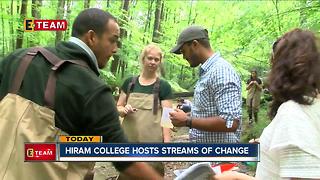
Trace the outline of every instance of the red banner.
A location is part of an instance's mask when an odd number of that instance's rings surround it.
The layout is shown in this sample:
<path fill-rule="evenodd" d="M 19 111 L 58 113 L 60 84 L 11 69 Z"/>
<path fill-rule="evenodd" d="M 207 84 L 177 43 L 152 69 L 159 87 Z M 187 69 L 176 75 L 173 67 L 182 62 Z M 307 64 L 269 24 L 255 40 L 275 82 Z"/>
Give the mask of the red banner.
<path fill-rule="evenodd" d="M 55 161 L 56 159 L 56 144 L 50 143 L 41 143 L 37 144 L 33 143 L 32 144 L 27 143 L 29 144 L 25 144 L 25 161 Z"/>
<path fill-rule="evenodd" d="M 24 22 L 24 30 L 28 32 L 37 31 L 64 31 L 68 28 L 67 27 L 68 24 L 66 20 L 41 20 L 25 19 Z"/>

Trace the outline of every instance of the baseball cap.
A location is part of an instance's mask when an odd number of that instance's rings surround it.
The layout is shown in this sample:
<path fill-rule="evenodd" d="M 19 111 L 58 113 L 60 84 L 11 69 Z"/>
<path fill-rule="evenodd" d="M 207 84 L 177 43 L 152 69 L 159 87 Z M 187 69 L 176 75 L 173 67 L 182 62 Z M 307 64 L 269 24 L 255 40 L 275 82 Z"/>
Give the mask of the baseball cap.
<path fill-rule="evenodd" d="M 171 49 L 170 52 L 173 53 L 177 54 L 181 54 L 180 50 L 183 44 L 189 41 L 197 39 L 209 39 L 208 37 L 208 33 L 207 29 L 204 28 L 200 26 L 189 26 L 181 32 L 178 38 L 176 46 Z"/>

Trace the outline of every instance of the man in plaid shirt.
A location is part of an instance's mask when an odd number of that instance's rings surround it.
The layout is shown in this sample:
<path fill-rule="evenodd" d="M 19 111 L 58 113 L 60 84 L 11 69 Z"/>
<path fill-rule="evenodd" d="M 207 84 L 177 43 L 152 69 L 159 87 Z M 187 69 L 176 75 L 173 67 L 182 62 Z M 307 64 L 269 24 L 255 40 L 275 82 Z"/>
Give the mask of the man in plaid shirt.
<path fill-rule="evenodd" d="M 207 142 L 220 143 L 236 143 L 240 141 L 241 123 L 241 108 L 242 104 L 241 93 L 241 81 L 234 69 L 227 61 L 222 58 L 218 52 L 213 52 L 209 42 L 208 31 L 200 26 L 190 26 L 182 31 L 178 39 L 177 44 L 171 51 L 172 53 L 179 54 L 183 54 L 183 58 L 187 60 L 191 67 L 196 67 L 201 64 L 199 75 L 199 79 L 195 87 L 194 98 L 191 111 L 191 116 L 178 109 L 169 114 L 173 124 L 178 127 L 185 126 L 189 127 L 190 129 L 189 133 L 191 142 L 198 142 L 203 143 Z"/>

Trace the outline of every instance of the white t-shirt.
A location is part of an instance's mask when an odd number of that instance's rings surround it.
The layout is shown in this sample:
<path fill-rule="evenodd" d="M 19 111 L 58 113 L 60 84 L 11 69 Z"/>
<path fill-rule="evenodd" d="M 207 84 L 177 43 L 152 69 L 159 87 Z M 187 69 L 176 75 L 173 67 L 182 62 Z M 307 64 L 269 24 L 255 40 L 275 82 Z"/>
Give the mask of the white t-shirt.
<path fill-rule="evenodd" d="M 282 104 L 279 108 L 277 114 L 270 124 L 265 128 L 260 138 L 260 144 L 261 152 L 260 161 L 258 164 L 256 174 L 256 179 L 261 180 L 269 180 L 288 179 L 293 177 L 300 178 L 320 178 L 320 100 L 316 98 L 312 105 L 302 105 L 290 100 Z"/>

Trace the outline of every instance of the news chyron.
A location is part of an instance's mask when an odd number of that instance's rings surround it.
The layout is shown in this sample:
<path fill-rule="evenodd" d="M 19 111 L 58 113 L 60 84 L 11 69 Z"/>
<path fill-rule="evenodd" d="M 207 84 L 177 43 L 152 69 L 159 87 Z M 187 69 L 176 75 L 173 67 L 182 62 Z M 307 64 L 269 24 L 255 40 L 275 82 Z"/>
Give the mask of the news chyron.
<path fill-rule="evenodd" d="M 192 162 L 232 162 L 259 161 L 259 153 L 260 151 L 259 144 L 252 144 L 226 143 L 222 144 L 208 143 L 102 143 L 102 136 L 59 136 L 56 142 L 44 143 L 25 143 L 25 161 L 80 161 L 78 162 L 89 161 L 101 162 L 108 161 L 144 161 L 152 162 L 157 161 L 164 162 L 162 161 L 179 162 L 183 161 Z"/>
<path fill-rule="evenodd" d="M 51 143 L 25 143 L 25 161 L 58 161 L 59 144 L 62 143 L 101 143 L 102 141 L 102 136 L 59 136 L 57 140 L 57 142 Z"/>
<path fill-rule="evenodd" d="M 65 31 L 67 28 L 68 24 L 66 20 L 56 20 L 32 19 L 28 19 L 28 18 L 24 20 L 24 31 L 26 32 L 43 31 Z"/>

